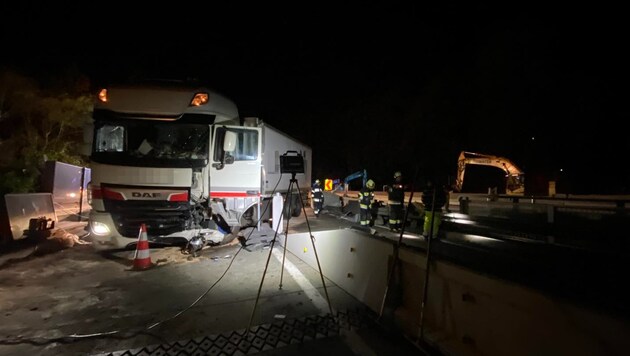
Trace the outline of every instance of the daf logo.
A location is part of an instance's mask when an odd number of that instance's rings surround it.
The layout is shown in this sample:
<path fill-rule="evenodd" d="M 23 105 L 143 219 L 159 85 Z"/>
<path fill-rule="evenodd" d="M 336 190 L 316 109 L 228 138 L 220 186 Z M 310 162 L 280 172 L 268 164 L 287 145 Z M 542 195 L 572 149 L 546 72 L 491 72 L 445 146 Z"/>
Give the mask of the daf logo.
<path fill-rule="evenodd" d="M 132 192 L 132 197 L 137 198 L 160 198 L 161 194 L 156 192 L 151 193 L 149 192 Z"/>

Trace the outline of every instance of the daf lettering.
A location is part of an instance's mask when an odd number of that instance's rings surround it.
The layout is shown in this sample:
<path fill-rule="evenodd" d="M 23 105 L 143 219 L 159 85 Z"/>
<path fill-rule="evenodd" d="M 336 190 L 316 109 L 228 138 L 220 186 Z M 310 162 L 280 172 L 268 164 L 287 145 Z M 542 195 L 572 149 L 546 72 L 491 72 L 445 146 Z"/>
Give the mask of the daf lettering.
<path fill-rule="evenodd" d="M 132 192 L 132 197 L 137 198 L 158 198 L 160 197 L 160 193 L 155 193 L 157 192 L 152 193 L 146 192 Z"/>

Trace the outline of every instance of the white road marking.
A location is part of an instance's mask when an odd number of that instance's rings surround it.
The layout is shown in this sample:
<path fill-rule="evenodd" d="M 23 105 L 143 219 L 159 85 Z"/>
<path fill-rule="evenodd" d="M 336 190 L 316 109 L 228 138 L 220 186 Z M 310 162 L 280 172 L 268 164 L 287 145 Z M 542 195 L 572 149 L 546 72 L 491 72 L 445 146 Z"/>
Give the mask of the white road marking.
<path fill-rule="evenodd" d="M 299 285 L 306 295 L 320 312 L 325 313 L 329 312 L 328 302 L 310 282 L 300 271 L 299 269 L 286 258 L 285 257 L 284 267 L 287 271 Z M 273 248 L 273 254 L 280 263 L 282 263 L 282 259 L 283 253 L 277 249 Z"/>

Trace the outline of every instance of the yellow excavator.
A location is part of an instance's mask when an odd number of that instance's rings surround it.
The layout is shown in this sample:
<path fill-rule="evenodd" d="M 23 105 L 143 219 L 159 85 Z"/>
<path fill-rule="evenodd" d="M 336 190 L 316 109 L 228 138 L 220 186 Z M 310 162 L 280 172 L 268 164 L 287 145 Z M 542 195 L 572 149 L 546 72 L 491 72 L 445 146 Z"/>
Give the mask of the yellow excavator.
<path fill-rule="evenodd" d="M 463 185 L 464 177 L 466 166 L 470 164 L 479 165 L 492 166 L 500 169 L 505 172 L 506 182 L 506 195 L 524 195 L 525 191 L 525 187 L 524 183 L 525 179 L 524 172 L 519 168 L 510 160 L 506 158 L 498 156 L 462 151 L 459 156 L 458 161 L 458 169 L 455 190 L 461 192 Z"/>

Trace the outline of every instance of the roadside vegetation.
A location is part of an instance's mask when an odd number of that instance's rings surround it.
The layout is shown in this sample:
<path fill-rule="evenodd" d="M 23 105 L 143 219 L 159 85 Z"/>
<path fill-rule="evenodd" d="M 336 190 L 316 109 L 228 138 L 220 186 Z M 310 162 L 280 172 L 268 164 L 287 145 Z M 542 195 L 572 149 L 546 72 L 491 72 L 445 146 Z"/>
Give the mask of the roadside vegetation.
<path fill-rule="evenodd" d="M 92 107 L 89 79 L 79 73 L 70 71 L 62 76 L 42 79 L 36 79 L 7 68 L 0 68 L 0 194 L 37 192 L 40 184 L 40 178 L 45 161 L 50 160 L 83 166 L 87 166 L 87 158 L 81 154 L 83 126 L 90 118 Z"/>

